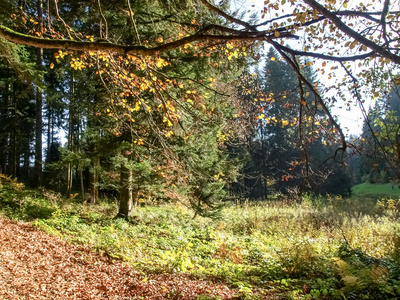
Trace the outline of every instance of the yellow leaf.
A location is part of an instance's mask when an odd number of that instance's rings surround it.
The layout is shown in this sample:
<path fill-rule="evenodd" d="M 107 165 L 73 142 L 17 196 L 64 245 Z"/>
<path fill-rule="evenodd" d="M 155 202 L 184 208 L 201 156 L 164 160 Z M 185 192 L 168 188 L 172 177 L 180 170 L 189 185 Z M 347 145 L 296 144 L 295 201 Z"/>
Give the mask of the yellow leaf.
<path fill-rule="evenodd" d="M 50 65 L 50 69 L 53 69 L 54 67 L 54 63 L 51 63 Z"/>
<path fill-rule="evenodd" d="M 271 61 L 275 61 L 275 57 L 271 57 Z"/>
<path fill-rule="evenodd" d="M 158 58 L 156 62 L 156 66 L 159 68 L 161 68 L 164 64 L 164 59 L 160 58 Z"/>
<path fill-rule="evenodd" d="M 279 37 L 280 35 L 279 31 L 275 31 L 274 33 L 275 37 Z"/>

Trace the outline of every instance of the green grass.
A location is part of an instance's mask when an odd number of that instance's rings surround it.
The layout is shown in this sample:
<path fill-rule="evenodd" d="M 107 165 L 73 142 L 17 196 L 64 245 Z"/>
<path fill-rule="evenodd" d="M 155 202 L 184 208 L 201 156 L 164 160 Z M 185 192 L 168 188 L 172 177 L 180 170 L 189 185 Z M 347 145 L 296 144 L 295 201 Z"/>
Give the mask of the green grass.
<path fill-rule="evenodd" d="M 382 196 L 385 197 L 393 197 L 400 198 L 400 189 L 396 183 L 393 187 L 392 189 L 392 183 L 381 184 L 377 183 L 375 184 L 367 183 L 363 183 L 358 185 L 357 185 L 352 188 L 352 193 L 355 195 L 365 194 Z"/>
<path fill-rule="evenodd" d="M 285 205 L 280 201 L 238 206 L 231 205 L 224 208 L 220 219 L 214 220 L 198 217 L 193 220 L 193 213 L 181 205 L 166 205 L 138 207 L 130 222 L 114 218 L 117 212 L 116 204 L 104 202 L 97 205 L 84 205 L 60 198 L 48 192 L 25 191 L 14 182 L 0 185 L 0 203 L 1 213 L 11 218 L 30 221 L 40 228 L 73 243 L 87 244 L 95 250 L 126 261 L 144 272 L 158 273 L 165 272 L 177 273 L 182 272 L 189 273 L 196 277 L 219 280 L 240 288 L 243 299 L 257 299 L 253 292 L 271 294 L 271 290 L 283 299 L 383 299 L 400 297 L 400 230 L 399 213 L 392 200 L 378 201 L 370 197 L 357 197 L 350 199 L 343 199 L 339 197 L 317 198 L 305 195 L 302 204 Z"/>

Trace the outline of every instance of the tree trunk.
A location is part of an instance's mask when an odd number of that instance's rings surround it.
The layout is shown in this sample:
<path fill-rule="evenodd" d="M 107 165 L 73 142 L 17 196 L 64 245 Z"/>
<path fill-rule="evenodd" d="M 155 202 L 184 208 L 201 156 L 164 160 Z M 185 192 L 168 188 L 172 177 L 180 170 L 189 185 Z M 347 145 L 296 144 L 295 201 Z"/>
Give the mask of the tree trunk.
<path fill-rule="evenodd" d="M 42 111 L 43 95 L 41 90 L 38 85 L 36 88 L 36 115 L 35 138 L 35 154 L 34 177 L 34 185 L 37 187 L 42 184 L 42 126 L 43 128 L 42 121 Z M 38 0 L 37 5 L 38 18 L 40 21 L 40 28 L 42 31 L 43 25 L 43 4 L 42 0 Z M 42 69 L 43 59 L 43 49 L 38 47 L 37 52 L 37 69 L 40 70 Z"/>
<path fill-rule="evenodd" d="M 12 177 L 17 177 L 17 127 L 18 129 L 17 122 L 17 113 L 16 115 L 17 109 L 16 88 L 15 84 L 13 84 L 12 93 L 12 103 L 11 118 L 11 122 L 12 126 L 11 127 L 9 147 L 9 172 Z"/>
<path fill-rule="evenodd" d="M 119 197 L 120 197 L 119 213 L 117 214 L 121 217 L 127 218 L 131 216 L 134 203 L 133 186 L 133 170 L 128 169 L 124 166 L 122 169 L 121 174 L 121 188 Z"/>
<path fill-rule="evenodd" d="M 261 172 L 263 183 L 262 200 L 267 200 L 268 198 L 268 184 L 267 175 L 268 177 L 266 166 L 266 159 L 265 157 L 266 153 L 265 138 L 262 134 L 262 138 L 261 142 L 262 146 L 261 152 L 262 158 L 262 167 Z"/>
<path fill-rule="evenodd" d="M 80 180 L 81 189 L 81 193 L 82 201 L 85 201 L 85 192 L 84 181 L 83 172 L 82 168 L 79 168 Z"/>
<path fill-rule="evenodd" d="M 50 150 L 53 140 L 53 134 L 52 136 L 53 130 L 52 114 L 52 109 L 49 103 L 48 106 L 48 114 L 47 139 L 47 160 L 51 159 L 50 158 Z"/>
<path fill-rule="evenodd" d="M 6 130 L 6 123 L 9 118 L 9 112 L 8 108 L 9 104 L 9 95 L 10 85 L 7 81 L 5 84 L 5 91 L 4 89 L 2 100 L 4 101 L 0 110 L 0 146 L 0 160 L 0 174 L 7 173 L 6 169 L 7 157 L 7 152 L 9 140 L 9 131 Z"/>
<path fill-rule="evenodd" d="M 69 151 L 73 151 L 74 145 L 74 112 L 75 114 L 74 105 L 74 76 L 72 71 L 71 76 L 71 80 L 70 87 L 71 91 L 69 107 L 69 116 L 68 137 L 68 143 L 67 148 Z M 70 197 L 72 189 L 73 169 L 73 167 L 72 162 L 69 162 L 67 166 L 67 182 L 66 197 Z"/>
<path fill-rule="evenodd" d="M 24 179 L 29 179 L 29 167 L 30 153 L 29 140 L 28 142 L 25 146 L 24 156 L 23 171 L 22 171 Z"/>
<path fill-rule="evenodd" d="M 93 204 L 97 202 L 98 201 L 99 193 L 98 185 L 99 181 L 99 174 L 100 160 L 98 156 L 94 156 L 93 159 L 93 170 L 91 176 L 90 188 L 91 196 L 91 203 Z"/>
<path fill-rule="evenodd" d="M 42 93 L 39 88 L 37 88 L 36 111 L 36 115 L 35 138 L 35 153 L 34 176 L 34 185 L 37 187 L 41 185 L 42 183 Z"/>
<path fill-rule="evenodd" d="M 78 117 L 79 118 L 78 125 L 78 136 L 77 145 L 78 143 L 77 151 L 80 153 L 84 152 L 82 150 L 83 130 L 83 120 L 82 122 L 80 121 L 84 119 L 83 118 L 79 112 Z M 84 169 L 82 160 L 80 163 L 79 161 L 79 169 L 80 181 L 81 193 L 82 201 L 84 202 L 86 199 L 85 194 L 86 196 L 85 189 L 84 178 L 84 174 L 83 169 Z"/>
<path fill-rule="evenodd" d="M 13 115 L 12 117 L 14 125 L 12 129 L 10 141 L 10 152 L 9 157 L 10 157 L 9 161 L 10 169 L 10 174 L 12 177 L 16 177 L 17 176 L 16 172 L 16 162 L 17 164 L 16 154 L 17 150 L 16 149 L 16 137 L 15 114 L 16 109 L 15 106 L 15 98 L 14 100 L 14 104 Z"/>

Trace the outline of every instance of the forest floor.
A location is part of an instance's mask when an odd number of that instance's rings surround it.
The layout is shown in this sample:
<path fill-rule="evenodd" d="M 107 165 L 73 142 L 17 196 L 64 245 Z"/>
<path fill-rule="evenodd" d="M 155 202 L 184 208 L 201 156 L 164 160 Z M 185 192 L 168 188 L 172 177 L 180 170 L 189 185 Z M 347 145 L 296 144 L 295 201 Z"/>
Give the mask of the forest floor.
<path fill-rule="evenodd" d="M 225 285 L 204 280 L 192 279 L 189 275 L 181 274 L 166 274 L 150 275 L 137 271 L 123 262 L 109 257 L 82 246 L 75 246 L 62 241 L 58 237 L 49 235 L 24 222 L 16 222 L 0 216 L 0 299 L 239 299 L 237 290 Z"/>
<path fill-rule="evenodd" d="M 204 300 L 240 299 L 245 300 L 278 299 L 400 299 L 400 210 L 396 199 L 364 195 L 344 199 L 339 196 L 317 196 L 303 195 L 301 203 L 287 203 L 283 201 L 268 201 L 261 203 L 226 204 L 216 219 L 193 217 L 193 211 L 177 203 L 140 206 L 136 208 L 130 221 L 115 217 L 118 209 L 114 202 L 105 199 L 94 206 L 61 197 L 48 191 L 26 190 L 14 180 L 0 184 L 0 299 L 181 299 Z"/>

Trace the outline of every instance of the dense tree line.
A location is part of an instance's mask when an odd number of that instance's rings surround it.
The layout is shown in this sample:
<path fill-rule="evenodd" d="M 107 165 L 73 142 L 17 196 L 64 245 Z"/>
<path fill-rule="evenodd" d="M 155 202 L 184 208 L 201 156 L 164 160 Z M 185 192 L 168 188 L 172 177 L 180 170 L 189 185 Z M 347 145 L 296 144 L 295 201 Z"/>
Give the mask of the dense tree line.
<path fill-rule="evenodd" d="M 321 107 L 315 105 L 315 99 L 308 89 L 299 82 L 295 72 L 280 56 L 277 52 L 271 48 L 265 57 L 266 63 L 262 70 L 252 74 L 246 73 L 241 76 L 238 86 L 240 97 L 247 102 L 251 112 L 252 124 L 252 130 L 247 138 L 247 163 L 242 171 L 242 179 L 234 185 L 234 189 L 238 194 L 251 199 L 266 199 L 277 194 L 289 195 L 296 197 L 305 192 L 310 192 L 320 194 L 340 194 L 344 196 L 350 195 L 351 179 L 342 157 L 334 157 L 335 150 L 340 146 L 329 137 L 329 132 L 324 132 L 330 124 Z M 302 72 L 309 82 L 315 83 L 315 74 L 309 61 L 302 61 Z"/>
<path fill-rule="evenodd" d="M 1 138 L 3 145 L 0 155 L 1 171 L 35 186 L 45 186 L 73 198 L 95 203 L 100 195 L 117 197 L 120 204 L 120 216 L 130 216 L 133 206 L 150 199 L 157 201 L 180 201 L 204 215 L 216 213 L 225 193 L 224 184 L 235 179 L 237 172 L 236 159 L 231 159 L 223 151 L 226 132 L 231 131 L 229 117 L 233 114 L 235 97 L 229 97 L 233 89 L 227 84 L 237 77 L 247 58 L 236 57 L 232 62 L 226 58 L 219 58 L 218 54 L 196 55 L 197 50 L 190 48 L 175 53 L 167 60 L 161 57 L 154 63 L 154 69 L 147 66 L 153 63 L 144 60 L 132 69 L 128 78 L 138 78 L 136 83 L 115 84 L 129 80 L 116 71 L 122 67 L 109 59 L 108 53 L 98 53 L 91 59 L 95 67 L 82 66 L 83 54 L 75 56 L 68 51 L 43 49 L 36 51 L 15 46 L 2 39 L 5 48 L 2 53 L 3 63 L 1 83 Z M 174 6 L 161 2 L 146 6 L 107 2 L 100 8 L 98 3 L 63 2 L 58 5 L 57 15 L 43 7 L 43 1 L 24 2 L 24 7 L 13 6 L 2 16 L 4 20 L 11 15 L 13 19 L 9 26 L 20 27 L 27 32 L 36 32 L 44 37 L 49 30 L 54 32 L 66 22 L 75 24 L 66 34 L 79 40 L 89 38 L 99 31 L 104 38 L 111 36 L 132 42 L 167 39 L 168 35 L 183 32 L 182 25 L 178 24 L 171 32 L 169 19 L 165 22 L 158 16 L 174 13 L 181 4 Z M 224 66 L 209 68 L 211 61 L 224 59 Z M 101 14 L 119 6 L 121 11 L 108 17 Z M 174 84 L 174 88 L 165 89 L 165 82 Z M 190 9 L 184 19 L 190 18 L 194 11 Z M 158 18 L 149 27 L 148 18 Z M 106 68 L 113 63 L 114 72 Z M 211 18 L 210 14 L 204 13 L 203 18 Z M 20 61 L 26 65 L 17 65 L 14 61 Z M 26 13 L 33 12 L 29 20 Z M 177 108 L 172 101 L 178 101 Z M 28 79 L 26 72 L 32 73 Z M 152 81 L 158 85 L 151 87 Z"/>
<path fill-rule="evenodd" d="M 347 86 L 358 88 L 353 75 L 342 62 L 364 59 L 364 66 L 379 57 L 380 67 L 359 75 L 367 84 L 371 83 L 371 72 L 387 72 L 387 65 L 399 63 L 396 40 L 391 38 L 399 24 L 394 21 L 397 15 L 388 1 L 384 3 L 382 12 L 369 13 L 363 5 L 348 11 L 337 10 L 331 2 L 323 6 L 312 0 L 292 4 L 296 7 L 293 13 L 260 23 L 254 18 L 247 22 L 236 17 L 238 12 L 229 14 L 229 2 L 215 5 L 206 1 L 151 1 L 143 3 L 112 1 L 31 1 L 1 1 L 0 54 L 4 67 L 1 72 L 1 140 L 0 165 L 2 172 L 21 178 L 35 186 L 45 185 L 73 197 L 78 193 L 82 200 L 96 202 L 101 192 L 111 195 L 119 194 L 120 215 L 129 216 L 134 205 L 149 198 L 163 200 L 178 199 L 204 215 L 216 211 L 220 200 L 224 198 L 228 186 L 233 196 L 263 199 L 276 192 L 298 194 L 308 190 L 324 193 L 348 193 L 348 181 L 340 163 L 346 152 L 347 144 L 343 133 L 323 97 L 323 90 L 314 79 L 311 62 L 298 56 L 306 56 L 340 62 L 350 79 L 336 88 Z M 259 59 L 259 41 L 267 42 L 275 48 L 266 55 L 266 67 L 254 76 L 247 66 L 252 59 Z M 376 35 L 366 36 L 370 23 L 361 23 L 367 30 L 354 31 L 347 18 L 356 17 L 374 23 L 377 15 L 381 16 Z M 299 39 L 298 30 L 305 30 L 309 43 L 302 51 L 286 46 L 283 39 Z M 352 53 L 348 56 L 335 56 L 338 52 L 331 44 L 336 45 L 345 34 L 351 39 L 343 45 Z M 266 2 L 264 12 L 286 6 L 284 1 L 273 4 Z M 320 38 L 314 32 L 323 32 L 328 27 L 332 33 L 336 28 L 343 32 L 333 37 L 327 32 Z M 328 55 L 317 53 L 322 41 L 332 50 Z M 330 177 L 339 180 L 328 187 L 325 182 Z M 238 184 L 234 183 L 241 167 L 243 172 Z M 380 94 L 374 85 L 368 92 Z M 66 142 L 59 138 L 65 134 Z"/>
<path fill-rule="evenodd" d="M 400 107 L 399 86 L 394 86 L 393 89 L 382 98 L 375 100 L 370 106 L 363 125 L 363 130 L 354 155 L 351 159 L 353 176 L 355 183 L 367 182 L 372 183 L 386 183 L 391 182 L 394 184 L 399 182 L 400 168 L 399 170 L 400 156 Z"/>

